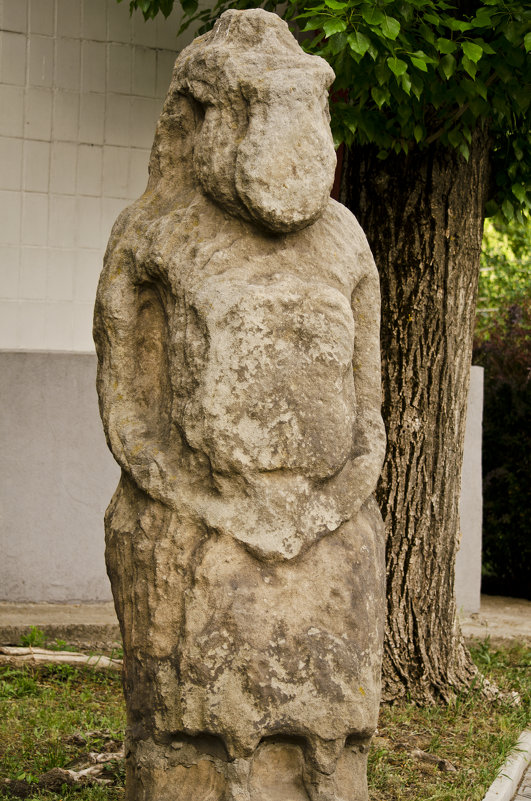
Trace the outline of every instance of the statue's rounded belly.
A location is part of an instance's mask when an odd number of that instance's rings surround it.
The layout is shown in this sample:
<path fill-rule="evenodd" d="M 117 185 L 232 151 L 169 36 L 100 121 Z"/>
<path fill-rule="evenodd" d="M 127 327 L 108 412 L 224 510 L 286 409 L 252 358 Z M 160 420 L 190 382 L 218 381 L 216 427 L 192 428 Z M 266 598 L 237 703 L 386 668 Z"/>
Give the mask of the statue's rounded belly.
<path fill-rule="evenodd" d="M 230 303 L 218 315 L 205 315 L 210 342 L 201 371 L 201 381 L 187 407 L 184 423 L 187 440 L 208 455 L 214 470 L 244 472 L 293 470 L 314 478 L 326 478 L 341 468 L 350 454 L 355 406 L 352 360 L 354 331 L 351 312 L 342 295 L 333 289 L 323 301 L 322 289 L 316 302 L 308 288 L 294 293 L 293 288 L 275 286 L 254 286 L 243 293 L 235 292 Z"/>

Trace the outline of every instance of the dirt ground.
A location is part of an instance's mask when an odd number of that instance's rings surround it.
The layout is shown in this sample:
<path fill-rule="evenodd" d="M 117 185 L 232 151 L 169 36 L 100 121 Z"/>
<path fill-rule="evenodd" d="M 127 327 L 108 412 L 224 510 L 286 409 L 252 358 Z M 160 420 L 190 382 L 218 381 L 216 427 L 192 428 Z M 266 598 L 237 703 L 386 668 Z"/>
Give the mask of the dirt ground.
<path fill-rule="evenodd" d="M 531 601 L 500 596 L 493 596 L 481 595 L 481 601 L 480 612 L 470 615 L 464 615 L 461 619 L 462 630 L 466 638 L 483 640 L 489 637 L 492 644 L 499 643 L 506 643 L 511 640 L 518 640 L 531 645 Z"/>

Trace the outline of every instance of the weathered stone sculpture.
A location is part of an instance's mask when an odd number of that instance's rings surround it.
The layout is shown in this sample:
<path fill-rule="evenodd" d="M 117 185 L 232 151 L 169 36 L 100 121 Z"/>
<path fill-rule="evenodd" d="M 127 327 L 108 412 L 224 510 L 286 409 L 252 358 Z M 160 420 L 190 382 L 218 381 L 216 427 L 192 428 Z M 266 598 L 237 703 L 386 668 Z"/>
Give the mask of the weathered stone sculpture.
<path fill-rule="evenodd" d="M 329 198 L 335 160 L 329 127 L 326 90 L 334 76 L 324 60 L 304 54 L 280 18 L 261 10 L 225 12 L 211 32 L 198 39 L 180 54 L 155 136 L 146 193 L 120 215 L 112 231 L 98 292 L 95 318 L 100 406 L 109 445 L 122 468 L 122 478 L 106 514 L 107 563 L 124 642 L 124 681 L 128 715 L 128 801 L 361 801 L 366 798 L 366 751 L 377 720 L 384 603 L 383 533 L 373 494 L 383 458 L 384 434 L 380 415 L 379 294 L 376 270 L 364 235 L 350 212 Z"/>

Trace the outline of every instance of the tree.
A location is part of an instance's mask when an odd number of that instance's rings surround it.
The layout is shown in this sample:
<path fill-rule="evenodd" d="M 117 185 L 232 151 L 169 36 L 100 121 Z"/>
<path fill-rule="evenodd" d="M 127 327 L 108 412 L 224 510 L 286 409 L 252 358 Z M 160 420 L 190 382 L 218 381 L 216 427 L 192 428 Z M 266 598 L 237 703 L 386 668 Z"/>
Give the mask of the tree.
<path fill-rule="evenodd" d="M 388 452 L 377 495 L 387 528 L 388 612 L 384 662 L 384 694 L 389 698 L 407 695 L 421 702 L 444 698 L 468 686 L 476 673 L 457 625 L 453 583 L 459 528 L 458 505 L 466 407 L 484 213 L 522 216 L 530 207 L 531 138 L 528 115 L 531 77 L 527 52 L 531 47 L 531 11 L 522 0 L 290 0 L 278 8 L 292 24 L 301 28 L 304 48 L 327 59 L 336 72 L 331 104 L 334 138 L 348 147 L 343 163 L 342 200 L 357 216 L 366 233 L 380 273 L 382 296 L 383 411 L 388 433 Z M 213 9 L 197 11 L 197 0 L 180 0 L 188 22 L 199 21 L 207 28 L 224 9 L 262 6 L 275 11 L 276 0 L 219 0 Z M 171 11 L 172 0 L 130 0 L 131 9 L 140 8 L 146 18 Z"/>

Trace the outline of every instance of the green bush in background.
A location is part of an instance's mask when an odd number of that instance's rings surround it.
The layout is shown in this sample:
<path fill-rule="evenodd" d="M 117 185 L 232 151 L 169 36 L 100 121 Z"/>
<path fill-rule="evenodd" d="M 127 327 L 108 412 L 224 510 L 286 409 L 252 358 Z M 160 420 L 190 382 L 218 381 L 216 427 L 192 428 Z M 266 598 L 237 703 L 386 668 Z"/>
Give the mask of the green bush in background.
<path fill-rule="evenodd" d="M 480 283 L 474 362 L 485 368 L 483 444 L 483 592 L 531 599 L 531 293 L 531 224 L 491 222 L 487 220 Z"/>

